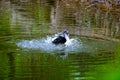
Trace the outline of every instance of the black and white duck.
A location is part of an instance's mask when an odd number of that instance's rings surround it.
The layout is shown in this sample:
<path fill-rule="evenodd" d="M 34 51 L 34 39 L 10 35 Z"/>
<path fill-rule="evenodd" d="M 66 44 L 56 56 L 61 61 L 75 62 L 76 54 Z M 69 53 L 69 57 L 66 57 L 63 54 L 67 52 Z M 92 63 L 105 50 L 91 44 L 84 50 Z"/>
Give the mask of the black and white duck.
<path fill-rule="evenodd" d="M 58 34 L 57 33 L 57 37 L 56 35 L 54 39 L 53 37 L 52 43 L 56 45 L 60 44 L 64 44 L 68 41 L 66 40 L 69 40 L 69 32 L 66 28 L 65 30 Z"/>

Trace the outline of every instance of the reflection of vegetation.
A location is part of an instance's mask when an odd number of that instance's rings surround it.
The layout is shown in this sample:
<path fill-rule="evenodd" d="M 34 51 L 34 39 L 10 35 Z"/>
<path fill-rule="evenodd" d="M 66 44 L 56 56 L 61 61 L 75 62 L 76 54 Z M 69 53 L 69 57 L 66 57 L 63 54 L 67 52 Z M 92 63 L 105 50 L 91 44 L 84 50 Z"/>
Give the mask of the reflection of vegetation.
<path fill-rule="evenodd" d="M 48 6 L 44 6 L 42 7 L 38 5 L 38 6 L 34 13 L 34 16 L 36 20 L 40 21 L 40 23 L 44 22 L 43 23 L 49 22 L 50 18 L 50 7 Z"/>
<path fill-rule="evenodd" d="M 0 12 L 0 35 L 3 36 L 4 36 L 10 33 L 10 26 L 8 13 L 4 12 Z"/>
<path fill-rule="evenodd" d="M 98 69 L 97 74 L 98 72 L 97 76 L 97 80 L 120 80 L 120 75 L 119 77 L 120 71 L 120 46 L 119 46 L 116 52 L 116 54 L 115 59 L 113 63 L 109 63 L 104 65 L 101 65 Z"/>
<path fill-rule="evenodd" d="M 32 14 L 33 18 L 34 16 L 35 21 L 37 24 L 36 23 L 32 29 L 32 33 L 34 34 L 38 33 L 39 35 L 39 32 L 41 36 L 44 36 L 48 33 L 46 33 L 48 29 L 48 24 L 50 21 L 50 6 L 44 6 L 41 4 L 34 4 L 30 7 L 32 7 L 30 10 Z M 37 31 L 35 30 L 39 29 L 39 31 Z M 36 28 L 36 26 L 37 26 L 37 27 Z M 40 28 L 38 28 L 38 27 L 39 27 Z"/>
<path fill-rule="evenodd" d="M 34 51 L 33 53 L 29 50 L 25 52 L 19 51 L 14 55 L 13 54 L 15 50 L 14 44 L 11 45 L 5 42 L 11 40 L 12 43 L 12 40 L 7 36 L 12 33 L 14 37 L 13 38 L 16 42 L 16 37 L 20 39 L 22 37 L 24 39 L 30 35 L 34 36 L 38 35 L 41 37 L 45 36 L 49 33 L 48 31 L 48 27 L 50 22 L 51 6 L 49 5 L 44 4 L 40 3 L 33 3 L 36 1 L 29 3 L 22 3 L 18 2 L 20 0 L 16 0 L 19 4 L 15 4 L 20 8 L 22 8 L 15 12 L 17 13 L 15 14 L 25 12 L 24 16 L 21 14 L 19 14 L 23 16 L 19 18 L 24 18 L 27 20 L 21 20 L 21 23 L 17 16 L 16 22 L 14 27 L 13 25 L 10 31 L 10 24 L 9 19 L 10 21 L 8 14 L 10 13 L 2 12 L 0 14 L 0 37 L 1 37 L 5 36 L 6 38 L 0 40 L 4 40 L 0 43 L 0 52 L 1 56 L 0 57 L 0 61 L 2 65 L 3 68 L 7 68 L 6 71 L 0 71 L 0 72 L 4 73 L 2 75 L 3 77 L 5 72 L 5 74 L 7 74 L 8 79 L 10 77 L 14 77 L 14 76 L 19 78 L 21 77 L 25 78 L 29 78 L 44 79 L 48 80 L 49 78 L 52 80 L 63 80 L 66 78 L 70 78 L 69 74 L 71 70 L 70 71 L 69 66 L 74 69 L 73 72 L 76 73 L 76 71 L 81 72 L 83 71 L 83 77 L 85 73 L 87 76 L 88 75 L 94 75 L 94 73 L 92 73 L 92 68 L 90 67 L 93 67 L 97 74 L 96 76 L 97 80 L 120 80 L 119 78 L 120 70 L 120 58 L 120 54 L 119 56 L 120 50 L 120 46 L 117 52 L 117 56 L 116 54 L 110 56 L 114 57 L 116 55 L 115 60 L 113 58 L 113 63 L 109 62 L 107 62 L 107 58 L 110 54 L 107 54 L 107 57 L 105 56 L 104 57 L 104 58 L 97 56 L 94 58 L 90 56 L 91 57 L 84 57 L 85 59 L 79 58 L 82 56 L 75 57 L 70 55 L 70 56 L 75 58 L 77 59 L 73 61 L 73 64 L 80 64 L 76 66 L 80 67 L 77 69 L 79 70 L 75 70 L 76 65 L 72 65 L 66 60 L 56 59 L 56 56 L 51 55 L 38 52 Z M 57 7 L 54 13 L 54 15 L 58 15 L 56 17 L 57 21 L 58 21 L 62 22 L 59 24 L 62 25 L 62 24 L 68 27 L 68 26 L 73 27 L 76 29 L 74 26 L 81 27 L 98 28 L 104 28 L 99 30 L 102 32 L 100 32 L 97 30 L 93 31 L 96 33 L 109 35 L 113 35 L 116 34 L 115 30 L 117 31 L 117 27 L 116 29 L 114 29 L 118 21 L 118 13 L 115 8 L 117 8 L 114 6 L 110 7 L 106 5 L 99 3 L 92 4 L 89 2 L 80 2 L 85 0 L 55 0 L 57 1 L 61 1 L 61 3 L 56 6 L 53 7 Z M 33 23 L 31 24 L 29 19 L 33 19 Z M 23 21 L 27 22 L 25 24 L 23 23 L 22 25 L 22 21 L 25 22 Z M 81 73 L 79 74 L 78 72 L 77 76 L 82 75 Z M 74 76 L 72 73 L 72 77 L 76 77 L 75 73 Z M 96 64 L 100 62 L 100 63 L 103 62 L 103 64 Z M 55 27 L 59 25 L 56 25 L 56 26 L 52 28 L 54 30 Z M 86 72 L 84 73 L 84 70 L 88 70 Z M 39 0 L 42 1 L 48 1 L 46 0 Z M 85 34 L 85 30 L 80 30 L 83 31 Z M 60 26 L 60 30 L 61 28 L 63 26 Z M 6 54 L 4 56 L 4 53 L 8 53 Z M 106 53 L 101 54 L 103 55 L 106 54 Z M 89 67 L 84 67 L 87 65 Z M 17 7 L 15 6 L 14 6 L 15 9 Z M 27 54 L 25 53 L 30 53 L 31 54 Z M 114 10 L 115 12 L 112 11 Z M 23 34 L 22 36 L 20 35 Z M 91 44 L 90 40 L 89 41 Z"/>
<path fill-rule="evenodd" d="M 15 55 L 16 57 L 15 62 L 16 60 L 16 73 L 20 73 L 18 74 L 16 74 L 14 75 L 18 77 L 16 78 L 30 79 L 28 78 L 33 79 L 35 79 L 38 80 L 36 79 L 40 80 L 38 79 L 47 80 L 62 80 L 66 79 L 66 75 L 65 73 L 69 71 L 68 67 L 66 66 L 68 63 L 68 61 L 66 60 L 63 62 L 64 61 L 58 58 L 56 60 L 56 57 L 52 55 L 47 54 L 38 52 L 37 51 L 31 52 L 26 52 L 28 51 L 24 52 L 26 53 L 22 52 L 23 53 L 25 54 L 21 54 L 19 55 L 21 56 Z M 26 54 L 27 53 L 29 54 Z"/>
<path fill-rule="evenodd" d="M 6 42 L 7 41 L 11 40 L 11 36 L 9 35 L 11 35 L 10 26 L 10 21 L 9 12 L 5 11 L 6 10 L 2 11 L 1 9 L 0 16 L 0 66 L 1 64 L 0 73 L 1 71 L 0 79 L 8 79 L 9 77 L 13 77 L 14 75 L 14 67 L 13 69 L 14 65 L 13 66 L 14 62 L 14 58 L 12 53 L 14 53 L 14 49 L 15 47 L 12 43 L 12 45 Z"/>
<path fill-rule="evenodd" d="M 105 36 L 114 37 L 112 36 L 116 37 L 118 37 L 120 36 L 116 33 L 120 32 L 118 29 L 119 21 L 119 14 L 120 10 L 118 10 L 119 1 L 115 0 L 117 1 L 111 0 L 112 1 L 108 0 L 102 0 L 104 1 L 96 0 L 87 0 L 83 1 L 79 0 L 62 0 L 57 3 L 59 3 L 56 9 L 56 20 L 57 26 L 67 26 L 74 27 L 76 26 L 81 28 L 77 31 L 81 31 L 81 35 L 87 36 L 100 37 L 107 37 Z M 89 34 L 84 34 L 84 32 L 86 32 Z"/>
<path fill-rule="evenodd" d="M 14 26 L 15 24 L 15 28 L 12 29 L 12 30 L 15 34 L 19 34 L 21 33 L 22 35 L 26 35 L 26 34 L 30 36 L 32 35 L 36 36 L 40 36 L 41 37 L 46 35 L 47 33 L 45 32 L 47 32 L 50 20 L 50 6 L 46 6 L 42 4 L 27 2 L 29 3 L 21 3 L 21 5 L 17 5 L 21 8 L 20 9 L 15 7 L 15 9 L 16 9 L 18 13 L 23 13 L 20 18 L 24 18 L 26 19 L 21 19 L 25 21 L 24 23 L 20 20 L 19 19 L 16 15 L 14 15 L 16 18 Z"/>

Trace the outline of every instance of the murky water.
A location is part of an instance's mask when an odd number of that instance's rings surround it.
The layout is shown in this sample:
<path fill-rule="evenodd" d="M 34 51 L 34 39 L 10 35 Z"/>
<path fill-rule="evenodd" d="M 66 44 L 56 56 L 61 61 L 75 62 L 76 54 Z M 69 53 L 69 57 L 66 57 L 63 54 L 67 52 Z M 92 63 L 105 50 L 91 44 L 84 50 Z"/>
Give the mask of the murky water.
<path fill-rule="evenodd" d="M 75 25 L 67 25 L 71 23 L 68 19 L 65 19 L 64 23 L 60 25 L 58 25 L 62 22 L 53 18 L 55 17 L 53 14 L 54 10 L 54 6 L 51 6 L 54 4 L 48 4 L 51 2 L 45 2 L 48 0 L 41 0 L 41 4 L 38 0 L 38 3 L 34 3 L 34 1 L 29 3 L 22 2 L 22 3 L 13 1 L 9 2 L 9 1 L 3 4 L 7 4 L 7 8 L 5 13 L 1 14 L 0 16 L 4 14 L 5 18 L 3 16 L 0 20 L 0 33 L 0 80 L 19 80 L 23 79 L 34 80 L 98 80 L 99 77 L 97 75 L 106 73 L 107 72 L 100 68 L 101 67 L 107 64 L 111 64 L 112 65 L 116 59 L 116 50 L 118 43 L 119 33 L 118 24 L 116 17 L 113 18 L 113 20 L 110 19 L 112 21 L 114 22 L 111 27 L 110 28 L 106 27 L 98 28 L 100 29 L 90 27 L 91 23 L 90 25 L 88 20 L 85 24 L 89 26 L 84 28 Z M 65 45 L 59 45 L 57 46 L 51 43 L 52 39 L 53 39 L 54 35 L 66 28 L 68 28 L 70 32 L 70 38 L 67 44 Z M 112 24 L 107 23 L 100 23 L 105 26 L 107 25 L 108 26 Z M 56 13 L 57 18 L 62 19 L 60 15 Z M 75 20 L 71 20 L 73 24 Z M 66 18 L 70 17 L 67 14 Z M 115 29 L 111 30 L 116 25 Z M 108 15 L 106 15 L 112 17 L 114 16 Z M 86 35 L 81 35 L 84 33 Z M 106 18 L 107 19 L 109 20 L 109 18 Z M 65 18 L 65 13 L 64 16 Z M 105 33 L 104 31 L 105 28 Z"/>

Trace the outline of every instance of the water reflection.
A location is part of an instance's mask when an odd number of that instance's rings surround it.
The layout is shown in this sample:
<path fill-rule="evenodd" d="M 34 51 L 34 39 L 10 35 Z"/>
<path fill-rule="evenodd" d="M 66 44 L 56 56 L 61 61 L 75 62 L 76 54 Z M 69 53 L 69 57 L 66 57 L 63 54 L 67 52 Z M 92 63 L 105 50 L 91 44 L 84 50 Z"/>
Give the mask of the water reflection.
<path fill-rule="evenodd" d="M 4 54 L 4 57 L 2 52 L 2 54 L 0 54 L 1 58 L 0 60 L 4 61 L 0 69 L 1 70 L 3 70 L 2 73 L 0 75 L 2 78 L 11 79 L 41 79 L 45 80 L 45 79 L 49 80 L 53 79 L 54 80 L 58 79 L 59 80 L 64 79 L 62 80 L 86 79 L 92 79 L 96 78 L 92 75 L 98 72 L 97 71 L 96 67 L 101 65 L 104 64 L 109 63 L 114 61 L 115 55 L 112 53 L 102 52 L 104 53 L 96 54 L 96 55 L 84 53 L 73 54 L 69 54 L 61 53 L 53 55 L 51 54 L 40 53 L 40 51 L 36 51 L 28 50 L 30 51 L 26 51 L 20 52 L 22 51 L 17 51 L 14 53 L 12 53 Z M 1 76 L 4 75 L 6 76 Z M 6 69 L 4 70 L 2 69 Z M 5 57 L 7 58 L 4 58 Z"/>
<path fill-rule="evenodd" d="M 79 80 L 83 79 L 87 80 L 94 79 L 98 80 L 98 77 L 95 76 L 95 74 L 99 74 L 100 71 L 103 75 L 105 71 L 99 68 L 109 63 L 114 63 L 116 58 L 115 49 L 116 51 L 117 42 L 113 42 L 120 38 L 119 35 L 120 32 L 119 27 L 119 14 L 116 12 L 110 13 L 100 9 L 101 8 L 96 8 L 97 5 L 91 7 L 85 4 L 81 4 L 76 0 L 71 3 L 70 1 L 66 2 L 63 0 L 57 0 L 55 3 L 54 0 L 39 0 L 35 1 L 31 0 L 25 0 L 25 2 L 22 0 L 13 0 L 7 1 L 3 0 L 0 3 L 0 12 L 1 10 L 0 17 L 0 79 L 2 80 L 6 79 L 11 80 L 23 79 L 48 80 Z M 64 29 L 64 28 L 68 28 L 70 31 L 71 38 L 77 46 L 73 45 L 65 50 L 54 50 L 55 46 L 46 44 L 45 41 L 51 41 L 51 35 L 60 31 Z M 88 38 L 84 38 L 83 36 L 88 36 Z M 46 38 L 47 34 L 49 36 Z"/>
<path fill-rule="evenodd" d="M 119 32 L 120 34 L 119 25 L 119 16 L 120 16 L 116 11 L 114 12 L 110 12 L 110 13 L 103 11 L 105 10 L 98 9 L 94 6 L 98 6 L 96 5 L 91 7 L 87 9 L 88 5 L 84 4 L 81 6 L 79 0 L 77 4 L 76 2 L 78 1 L 74 1 L 73 0 L 72 5 L 70 1 L 66 2 L 62 1 L 50 1 L 44 0 L 46 1 L 40 0 L 40 3 L 39 0 L 37 1 L 39 2 L 32 2 L 28 1 L 27 3 L 14 1 L 11 1 L 11 6 L 12 6 L 11 10 L 12 14 L 11 12 L 12 17 L 11 18 L 11 27 L 12 29 L 14 25 L 15 27 L 20 29 L 20 26 L 23 32 L 24 32 L 24 30 L 30 34 L 41 32 L 41 35 L 43 31 L 45 33 L 47 32 L 52 33 L 59 32 L 60 30 L 65 28 L 66 26 L 69 27 L 71 34 L 81 35 L 86 36 L 100 38 L 109 39 L 109 40 L 113 38 L 119 38 Z M 55 4 L 48 4 L 50 3 L 54 2 L 53 3 Z M 67 4 L 69 5 L 64 5 Z M 19 27 L 16 27 L 17 26 Z M 36 26 L 38 27 L 35 27 Z"/>

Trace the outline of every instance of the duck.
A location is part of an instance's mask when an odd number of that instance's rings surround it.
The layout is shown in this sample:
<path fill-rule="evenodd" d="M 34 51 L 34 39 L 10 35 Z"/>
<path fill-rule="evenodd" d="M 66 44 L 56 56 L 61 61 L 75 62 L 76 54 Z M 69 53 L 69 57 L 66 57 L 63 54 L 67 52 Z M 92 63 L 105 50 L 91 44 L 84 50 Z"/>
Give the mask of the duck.
<path fill-rule="evenodd" d="M 69 40 L 69 33 L 68 29 L 66 29 L 61 32 L 62 33 L 57 34 L 57 37 L 56 35 L 54 39 L 53 37 L 52 43 L 56 45 L 60 44 L 64 44 L 68 41 L 66 40 Z"/>

